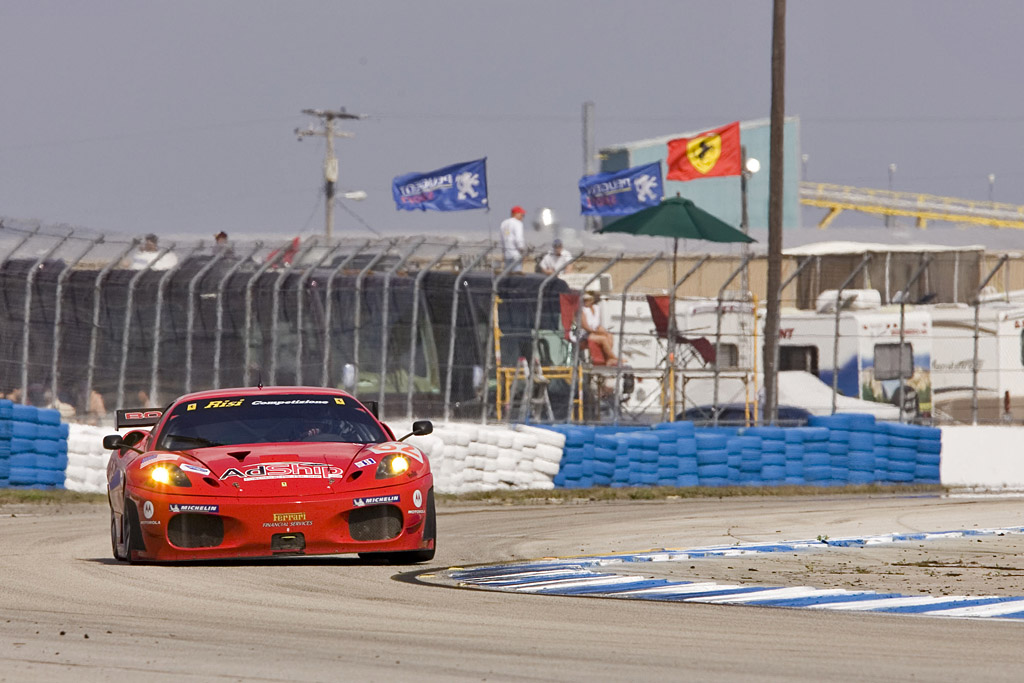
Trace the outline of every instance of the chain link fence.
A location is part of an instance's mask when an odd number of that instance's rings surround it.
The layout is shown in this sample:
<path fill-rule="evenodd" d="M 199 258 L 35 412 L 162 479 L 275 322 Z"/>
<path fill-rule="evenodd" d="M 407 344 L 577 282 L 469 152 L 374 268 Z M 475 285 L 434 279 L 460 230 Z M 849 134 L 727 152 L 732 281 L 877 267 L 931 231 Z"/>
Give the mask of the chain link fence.
<path fill-rule="evenodd" d="M 382 416 L 501 420 L 639 422 L 705 416 L 713 421 L 738 409 L 744 423 L 758 422 L 763 371 L 765 259 L 688 253 L 682 256 L 581 253 L 567 272 L 543 275 L 532 257 L 519 268 L 506 268 L 497 245 L 484 241 L 426 238 L 324 240 L 316 237 L 232 243 L 147 241 L 6 221 L 0 223 L 0 368 L 3 395 L 19 402 L 60 408 L 67 419 L 101 423 L 118 407 L 163 405 L 182 393 L 233 386 L 311 384 L 344 388 L 365 401 L 377 401 Z M 849 398 L 890 405 L 902 421 L 1019 422 L 1024 414 L 1024 269 L 1019 258 L 960 249 L 795 253 L 784 258 L 778 367 L 789 379 L 780 385 L 780 401 L 826 413 L 850 409 Z M 607 336 L 585 330 L 592 314 Z"/>

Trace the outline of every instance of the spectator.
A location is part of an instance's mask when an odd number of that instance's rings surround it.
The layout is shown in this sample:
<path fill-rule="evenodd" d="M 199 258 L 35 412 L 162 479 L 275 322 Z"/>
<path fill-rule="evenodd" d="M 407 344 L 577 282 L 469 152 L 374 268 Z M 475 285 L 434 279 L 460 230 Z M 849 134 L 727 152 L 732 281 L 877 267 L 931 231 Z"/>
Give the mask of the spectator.
<path fill-rule="evenodd" d="M 131 256 L 128 267 L 134 270 L 142 270 L 148 267 L 153 270 L 168 270 L 178 265 L 178 258 L 173 252 L 169 251 L 159 258 L 158 238 L 156 234 L 151 233 L 146 235 L 142 243 Z"/>
<path fill-rule="evenodd" d="M 226 257 L 233 256 L 233 250 L 228 241 L 228 233 L 221 231 L 214 236 L 215 242 L 213 248 L 213 255 L 219 255 L 223 254 Z"/>
<path fill-rule="evenodd" d="M 519 265 L 513 268 L 513 272 L 522 272 L 523 268 L 521 259 L 526 249 L 523 224 L 522 220 L 525 215 L 525 211 L 522 207 L 517 205 L 511 209 L 511 217 L 504 220 L 500 225 L 504 263 L 505 267 L 508 267 L 520 258 Z"/>
<path fill-rule="evenodd" d="M 582 326 L 587 333 L 587 339 L 591 340 L 599 346 L 606 360 L 606 366 L 617 366 L 619 362 L 613 351 L 614 337 L 601 323 L 601 314 L 598 305 L 600 294 L 596 291 L 591 290 L 583 294 Z"/>
<path fill-rule="evenodd" d="M 555 239 L 552 243 L 552 250 L 546 253 L 539 265 L 540 270 L 547 275 L 551 275 L 570 262 L 573 258 L 571 253 L 563 247 L 561 239 Z M 568 265 L 560 272 L 565 273 L 572 273 L 572 265 Z"/>

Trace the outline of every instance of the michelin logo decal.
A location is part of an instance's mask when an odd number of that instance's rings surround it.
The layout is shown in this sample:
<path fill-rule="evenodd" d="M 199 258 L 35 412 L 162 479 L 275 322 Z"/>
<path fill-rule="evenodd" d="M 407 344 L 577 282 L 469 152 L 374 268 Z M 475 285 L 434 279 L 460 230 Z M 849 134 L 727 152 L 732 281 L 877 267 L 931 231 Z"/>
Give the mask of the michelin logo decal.
<path fill-rule="evenodd" d="M 369 505 L 373 505 L 387 503 L 394 503 L 399 501 L 400 496 L 396 494 L 394 495 L 379 496 L 359 498 L 354 499 L 353 504 L 357 507 L 363 507 Z"/>

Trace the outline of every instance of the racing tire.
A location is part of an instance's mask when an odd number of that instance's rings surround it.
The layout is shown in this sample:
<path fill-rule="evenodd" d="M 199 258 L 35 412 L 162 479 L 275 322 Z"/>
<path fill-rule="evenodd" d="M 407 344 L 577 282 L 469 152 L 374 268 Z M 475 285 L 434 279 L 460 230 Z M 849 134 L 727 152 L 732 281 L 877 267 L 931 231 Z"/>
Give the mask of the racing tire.
<path fill-rule="evenodd" d="M 400 564 L 413 564 L 431 561 L 435 557 L 436 547 L 436 512 L 433 488 L 428 493 L 426 518 L 424 526 L 423 540 L 434 540 L 434 548 L 410 551 L 375 553 L 360 553 L 358 557 L 375 563 Z"/>
<path fill-rule="evenodd" d="M 133 556 L 134 551 L 145 547 L 142 537 L 141 526 L 138 516 L 138 508 L 126 494 L 124 502 L 124 511 L 122 523 L 122 534 L 124 538 L 125 560 L 130 564 L 135 564 L 138 562 Z"/>
<path fill-rule="evenodd" d="M 111 535 L 112 553 L 115 560 L 122 562 L 127 559 L 123 554 L 119 554 L 118 549 L 119 536 L 116 521 L 116 515 L 111 507 L 110 513 L 111 525 Z"/>

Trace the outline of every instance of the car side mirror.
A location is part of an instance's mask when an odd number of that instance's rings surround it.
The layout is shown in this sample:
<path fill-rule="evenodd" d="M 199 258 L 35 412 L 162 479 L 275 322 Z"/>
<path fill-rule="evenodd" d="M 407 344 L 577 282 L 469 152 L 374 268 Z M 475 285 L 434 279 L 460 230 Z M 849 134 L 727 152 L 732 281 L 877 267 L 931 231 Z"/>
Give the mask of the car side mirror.
<path fill-rule="evenodd" d="M 119 434 L 112 434 L 104 437 L 102 442 L 105 449 L 122 451 L 127 449 L 141 454 L 143 452 L 134 446 L 134 444 L 127 441 Z M 141 439 L 136 439 L 135 442 L 136 443 Z M 123 455 L 123 451 L 119 454 Z"/>
<path fill-rule="evenodd" d="M 412 428 L 413 431 L 400 439 L 398 441 L 403 441 L 411 436 L 423 436 L 431 434 L 433 431 L 432 421 L 427 420 L 414 421 Z"/>

